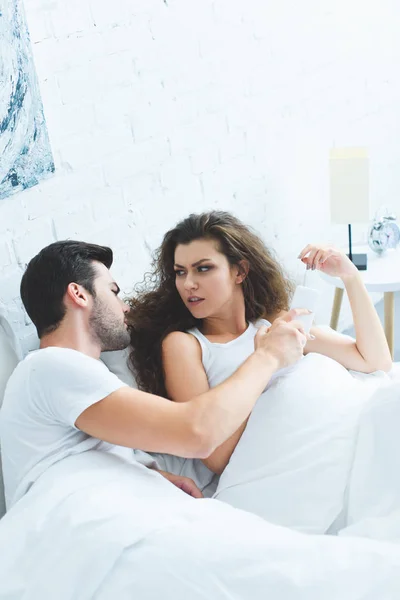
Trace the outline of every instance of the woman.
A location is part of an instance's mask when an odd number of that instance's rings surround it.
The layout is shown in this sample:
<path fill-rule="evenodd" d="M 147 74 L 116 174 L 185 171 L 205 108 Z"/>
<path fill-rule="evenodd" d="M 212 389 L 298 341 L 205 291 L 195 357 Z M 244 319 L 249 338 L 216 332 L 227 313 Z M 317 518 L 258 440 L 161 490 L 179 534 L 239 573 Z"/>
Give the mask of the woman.
<path fill-rule="evenodd" d="M 229 213 L 216 211 L 189 216 L 166 234 L 154 260 L 153 270 L 144 287 L 131 302 L 131 366 L 136 376 L 139 387 L 155 394 L 164 395 L 177 402 L 184 402 L 218 384 L 235 371 L 251 352 L 255 333 L 260 323 L 270 324 L 287 310 L 293 288 L 274 256 L 257 235 Z M 368 373 L 379 370 L 390 371 L 392 361 L 380 321 L 355 266 L 344 254 L 334 248 L 308 245 L 299 253 L 299 259 L 310 269 L 315 269 L 343 279 L 352 310 L 356 334 L 355 340 L 315 327 L 311 329 L 311 337 L 304 349 L 304 354 L 318 353 L 337 361 L 347 369 Z M 219 475 L 223 472 L 246 426 L 246 421 L 237 432 L 202 462 L 211 470 Z"/>

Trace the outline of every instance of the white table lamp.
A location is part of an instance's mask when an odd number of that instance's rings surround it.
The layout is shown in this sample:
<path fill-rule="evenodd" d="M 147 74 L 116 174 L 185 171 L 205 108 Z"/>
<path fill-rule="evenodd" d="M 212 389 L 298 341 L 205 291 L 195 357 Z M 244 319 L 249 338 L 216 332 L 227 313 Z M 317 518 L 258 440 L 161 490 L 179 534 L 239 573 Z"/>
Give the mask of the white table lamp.
<path fill-rule="evenodd" d="M 365 223 L 369 221 L 369 164 L 367 150 L 363 148 L 350 148 L 335 148 L 330 151 L 330 194 L 331 222 L 338 224 L 348 224 L 349 246 L 349 257 L 359 270 L 367 270 L 367 254 L 352 254 L 352 243 L 351 224 L 358 223 Z"/>

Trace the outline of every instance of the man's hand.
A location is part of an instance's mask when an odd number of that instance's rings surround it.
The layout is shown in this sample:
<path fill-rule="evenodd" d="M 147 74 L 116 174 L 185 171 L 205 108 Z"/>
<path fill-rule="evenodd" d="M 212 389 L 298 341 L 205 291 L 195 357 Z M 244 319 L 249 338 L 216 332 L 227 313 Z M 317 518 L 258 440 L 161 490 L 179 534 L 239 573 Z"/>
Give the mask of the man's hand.
<path fill-rule="evenodd" d="M 283 316 L 276 318 L 271 327 L 261 327 L 255 337 L 255 350 L 261 351 L 274 359 L 277 363 L 277 370 L 288 366 L 300 359 L 303 354 L 303 350 L 308 338 L 304 331 L 302 324 L 295 319 L 299 316 L 310 312 L 306 309 L 292 309 Z"/>
<path fill-rule="evenodd" d="M 189 495 L 195 498 L 203 498 L 203 494 L 196 485 L 193 480 L 187 477 L 172 474 L 164 471 L 158 470 L 159 473 L 177 487 Z"/>

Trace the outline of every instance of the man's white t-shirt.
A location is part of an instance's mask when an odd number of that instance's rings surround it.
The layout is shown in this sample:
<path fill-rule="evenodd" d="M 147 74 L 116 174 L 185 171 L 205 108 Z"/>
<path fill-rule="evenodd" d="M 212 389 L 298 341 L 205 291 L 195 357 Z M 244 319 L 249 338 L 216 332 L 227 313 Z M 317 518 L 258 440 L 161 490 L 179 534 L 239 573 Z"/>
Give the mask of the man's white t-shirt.
<path fill-rule="evenodd" d="M 75 427 L 76 420 L 85 409 L 126 385 L 100 361 L 72 349 L 49 347 L 31 353 L 17 366 L 6 387 L 3 405 L 0 411 L 0 435 L 6 503 L 8 509 L 28 491 L 31 486 L 45 470 L 58 461 L 68 456 L 94 449 L 116 453 L 125 457 L 129 460 L 134 460 L 134 450 L 101 441 L 86 434 Z"/>

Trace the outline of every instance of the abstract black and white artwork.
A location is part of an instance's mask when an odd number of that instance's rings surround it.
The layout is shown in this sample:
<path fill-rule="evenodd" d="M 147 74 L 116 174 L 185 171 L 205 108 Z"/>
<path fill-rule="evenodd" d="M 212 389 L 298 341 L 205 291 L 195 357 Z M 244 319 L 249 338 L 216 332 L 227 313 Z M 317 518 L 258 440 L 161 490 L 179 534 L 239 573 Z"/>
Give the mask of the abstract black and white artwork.
<path fill-rule="evenodd" d="M 14 193 L 35 185 L 43 178 L 54 172 L 54 163 L 43 112 L 43 107 L 33 60 L 30 41 L 23 8 L 22 0 L 6 0 L 0 3 L 0 200 Z"/>

